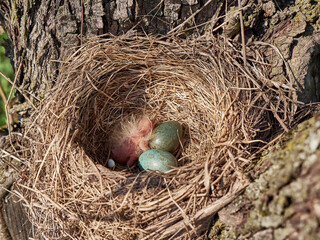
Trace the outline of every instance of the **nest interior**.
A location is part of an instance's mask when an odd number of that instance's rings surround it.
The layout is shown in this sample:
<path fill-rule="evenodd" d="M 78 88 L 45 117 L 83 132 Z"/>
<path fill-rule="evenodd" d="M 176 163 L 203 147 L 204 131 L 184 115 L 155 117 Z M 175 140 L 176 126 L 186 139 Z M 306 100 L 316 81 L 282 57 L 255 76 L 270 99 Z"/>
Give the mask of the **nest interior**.
<path fill-rule="evenodd" d="M 283 129 L 290 126 L 296 107 L 291 99 L 293 92 L 291 82 L 273 83 L 267 77 L 270 67 L 264 60 L 257 47 L 247 48 L 248 65 L 244 66 L 242 55 L 235 43 L 217 39 L 191 42 L 185 41 L 163 40 L 147 37 L 121 37 L 92 39 L 70 55 L 61 69 L 54 89 L 33 116 L 34 122 L 25 130 L 32 147 L 26 162 L 30 178 L 19 184 L 21 195 L 27 207 L 30 220 L 37 227 L 39 237 L 54 239 L 122 239 L 187 238 L 191 236 L 203 237 L 211 221 L 200 217 L 202 211 L 220 200 L 219 204 L 227 204 L 226 195 L 236 192 L 233 187 L 247 185 L 246 169 L 251 166 L 254 154 Z M 146 115 L 156 124 L 169 120 L 177 120 L 183 125 L 183 137 L 180 150 L 175 153 L 179 167 L 166 173 L 152 172 L 142 172 L 136 167 L 129 168 L 118 164 L 114 170 L 105 167 L 110 155 L 111 136 L 122 121 L 131 117 L 138 118 Z"/>

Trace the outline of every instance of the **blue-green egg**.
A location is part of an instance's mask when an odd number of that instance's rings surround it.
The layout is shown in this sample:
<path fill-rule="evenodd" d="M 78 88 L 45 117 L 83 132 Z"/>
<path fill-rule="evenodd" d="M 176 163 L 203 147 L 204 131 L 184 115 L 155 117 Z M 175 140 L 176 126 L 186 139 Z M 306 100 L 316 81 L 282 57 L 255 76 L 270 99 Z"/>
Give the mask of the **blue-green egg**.
<path fill-rule="evenodd" d="M 180 123 L 176 121 L 169 121 L 161 124 L 153 130 L 152 136 L 149 142 L 149 144 L 150 148 L 155 149 L 161 149 L 165 151 L 173 153 L 173 152 L 177 150 L 180 145 L 180 141 L 182 137 L 182 127 Z"/>
<path fill-rule="evenodd" d="M 169 171 L 173 167 L 177 167 L 178 164 L 176 158 L 170 153 L 163 150 L 157 149 L 150 149 L 141 154 L 138 161 L 138 165 L 141 170 L 147 170 L 145 171 L 154 170 L 164 172 Z"/>

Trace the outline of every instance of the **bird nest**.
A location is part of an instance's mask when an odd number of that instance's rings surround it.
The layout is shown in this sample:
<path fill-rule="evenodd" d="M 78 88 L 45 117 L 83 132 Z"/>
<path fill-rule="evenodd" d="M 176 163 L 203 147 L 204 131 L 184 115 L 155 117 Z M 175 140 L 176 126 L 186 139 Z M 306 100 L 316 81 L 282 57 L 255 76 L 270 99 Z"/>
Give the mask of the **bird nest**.
<path fill-rule="evenodd" d="M 155 239 L 202 238 L 209 228 L 214 213 L 227 204 L 249 183 L 246 174 L 254 162 L 256 154 L 277 134 L 290 125 L 295 107 L 290 98 L 292 91 L 289 83 L 272 82 L 267 78 L 270 67 L 264 60 L 255 45 L 247 49 L 247 63 L 245 67 L 239 45 L 220 39 L 194 41 L 123 36 L 91 39 L 67 58 L 61 69 L 53 90 L 33 114 L 33 123 L 27 128 L 25 134 L 30 144 L 30 155 L 26 163 L 29 178 L 20 180 L 19 186 L 21 197 L 26 205 L 29 218 L 37 230 L 37 238 L 58 239 Z M 183 132 L 179 150 L 174 154 L 178 160 L 178 167 L 164 173 L 155 171 L 140 171 L 137 166 L 129 167 L 119 164 L 114 168 L 107 168 L 107 162 L 110 157 L 110 148 L 115 131 L 121 123 L 131 118 L 139 118 L 146 115 L 155 125 L 170 120 L 175 120 L 182 124 Z"/>

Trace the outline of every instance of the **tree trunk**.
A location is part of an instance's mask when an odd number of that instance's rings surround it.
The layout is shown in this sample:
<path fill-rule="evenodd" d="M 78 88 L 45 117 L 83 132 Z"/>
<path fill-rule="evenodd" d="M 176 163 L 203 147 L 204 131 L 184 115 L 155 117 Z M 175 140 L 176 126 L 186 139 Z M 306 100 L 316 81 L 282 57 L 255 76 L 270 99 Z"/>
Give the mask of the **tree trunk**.
<path fill-rule="evenodd" d="M 149 34 L 166 34 L 177 33 L 182 38 L 204 34 L 222 34 L 236 41 L 240 38 L 240 24 L 237 9 L 237 1 L 187 0 L 154 0 L 150 1 L 136 0 L 36 0 L 1 0 L 0 5 L 0 21 L 9 36 L 11 43 L 8 53 L 13 63 L 16 74 L 16 80 L 14 84 L 23 95 L 10 111 L 19 115 L 22 125 L 28 121 L 28 111 L 40 100 L 46 97 L 48 92 L 52 87 L 61 67 L 61 63 L 71 48 L 80 47 L 86 38 L 107 33 L 119 35 L 131 29 Z M 273 60 L 272 73 L 272 80 L 281 83 L 281 79 L 288 78 L 292 80 L 292 87 L 300 90 L 299 100 L 306 102 L 320 100 L 320 63 L 320 37 L 319 33 L 320 25 L 320 4 L 309 0 L 293 2 L 289 1 L 243 0 L 243 19 L 247 44 L 264 44 L 266 57 Z M 218 217 L 227 219 L 232 216 L 230 208 L 226 208 L 225 212 L 220 212 Z M 240 225 L 220 220 L 226 225 L 231 225 L 237 232 Z M 252 236 L 258 229 L 248 229 L 247 235 L 240 236 Z M 249 212 L 248 208 L 254 208 L 258 206 L 244 205 L 244 211 Z M 241 215 L 239 222 L 243 224 L 245 218 Z M 290 199 L 285 200 L 284 205 L 292 203 Z M 217 234 L 215 222 L 215 227 L 212 231 L 213 235 Z M 280 221 L 278 217 L 273 221 L 271 217 L 269 222 Z M 226 17 L 217 18 L 225 13 Z M 272 226 L 263 226 L 268 229 Z M 229 10 L 226 15 L 225 9 Z M 296 191 L 292 189 L 286 191 Z"/>
<path fill-rule="evenodd" d="M 210 239 L 250 239 L 254 240 L 263 239 L 320 239 L 320 200 L 319 196 L 320 188 L 320 152 L 319 148 L 320 140 L 320 115 L 317 116 L 301 124 L 280 140 L 276 145 L 271 147 L 261 159 L 258 165 L 252 172 L 255 181 L 249 185 L 241 196 L 236 199 L 229 205 L 218 212 L 212 229 L 209 235 Z"/>

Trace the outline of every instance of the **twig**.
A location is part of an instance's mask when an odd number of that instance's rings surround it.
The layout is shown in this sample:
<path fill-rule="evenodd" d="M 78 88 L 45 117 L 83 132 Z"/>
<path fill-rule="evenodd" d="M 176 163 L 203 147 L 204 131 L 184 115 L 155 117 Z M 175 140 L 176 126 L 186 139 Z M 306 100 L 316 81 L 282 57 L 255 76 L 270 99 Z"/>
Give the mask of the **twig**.
<path fill-rule="evenodd" d="M 199 9 L 186 19 L 186 20 L 176 27 L 168 32 L 168 36 L 169 35 L 178 30 L 188 23 L 190 19 L 192 19 L 194 17 L 208 5 L 212 2 L 214 1 L 212 0 L 210 0 L 207 2 Z"/>
<path fill-rule="evenodd" d="M 163 4 L 164 0 L 161 0 L 156 6 L 147 13 L 147 17 L 149 14 L 150 16 L 152 12 L 158 8 Z M 144 18 L 141 18 L 128 32 L 128 33 L 133 30 L 142 22 Z"/>
<path fill-rule="evenodd" d="M 18 168 L 18 167 L 13 164 L 13 163 L 8 161 L 2 157 L 1 156 L 1 161 L 2 161 L 13 169 L 18 173 L 20 174 L 21 172 Z"/>
<path fill-rule="evenodd" d="M 292 77 L 294 81 L 300 89 L 301 91 L 303 90 L 303 86 L 301 84 L 296 78 L 292 69 L 290 65 L 286 60 L 280 50 L 276 46 L 269 43 L 258 41 L 253 41 L 255 42 L 251 42 L 251 44 L 260 45 L 268 46 L 274 49 L 278 54 L 285 64 L 286 67 L 292 75 Z M 293 85 L 292 81 L 290 81 L 291 86 Z M 288 74 L 289 76 L 290 78 L 290 74 Z"/>
<path fill-rule="evenodd" d="M 10 92 L 7 100 L 5 106 L 5 110 L 7 118 L 8 127 L 9 137 L 11 144 L 12 144 L 11 132 L 12 128 L 13 121 L 12 117 L 9 113 L 9 111 L 8 107 L 10 103 L 9 102 L 11 98 L 12 92 L 13 94 L 13 89 L 15 88 L 15 84 L 21 68 L 22 64 L 22 61 L 19 66 L 18 70 L 13 83 L 10 82 L 10 80 L 9 78 L 5 76 L 0 72 L 1 75 L 5 77 L 7 81 L 11 83 L 12 86 L 10 90 Z"/>
<path fill-rule="evenodd" d="M 5 92 L 1 84 L 0 85 L 0 94 L 5 104 L 5 111 L 7 122 L 6 126 L 5 124 L 6 127 L 11 126 L 11 125 L 13 122 L 13 118 L 11 114 L 9 114 L 9 112 L 7 110 L 6 105 L 8 101 L 7 97 L 6 96 Z"/>
<path fill-rule="evenodd" d="M 6 95 L 4 90 L 1 84 L 0 85 L 0 93 L 2 100 L 3 98 L 4 104 L 7 100 Z"/>
<path fill-rule="evenodd" d="M 240 20 L 241 33 L 242 47 L 243 56 L 244 64 L 244 65 L 247 69 L 246 49 L 245 38 L 244 32 L 243 17 L 243 16 L 241 8 L 242 8 L 241 4 L 241 0 L 238 0 Z"/>
<path fill-rule="evenodd" d="M 18 76 L 22 65 L 22 61 L 20 64 L 14 80 L 15 81 L 12 81 L 1 72 L 0 71 L 0 75 L 1 75 L 11 84 L 13 89 L 15 88 L 17 90 L 22 94 L 25 99 L 27 99 L 27 100 L 31 105 L 34 109 L 37 109 L 35 105 L 32 102 L 29 97 L 25 95 L 23 91 L 18 87 L 15 85 L 16 79 L 17 81 L 17 76 Z M 9 96 L 8 99 L 10 99 Z"/>
<path fill-rule="evenodd" d="M 80 44 L 82 47 L 83 43 L 83 31 L 84 15 L 84 5 L 83 0 L 81 0 L 81 27 L 80 32 L 81 30 L 80 37 Z"/>
<path fill-rule="evenodd" d="M 3 149 L 0 150 L 5 154 L 5 155 L 10 157 L 18 161 L 19 162 L 23 163 L 23 161 L 19 158 L 11 154 Z"/>

